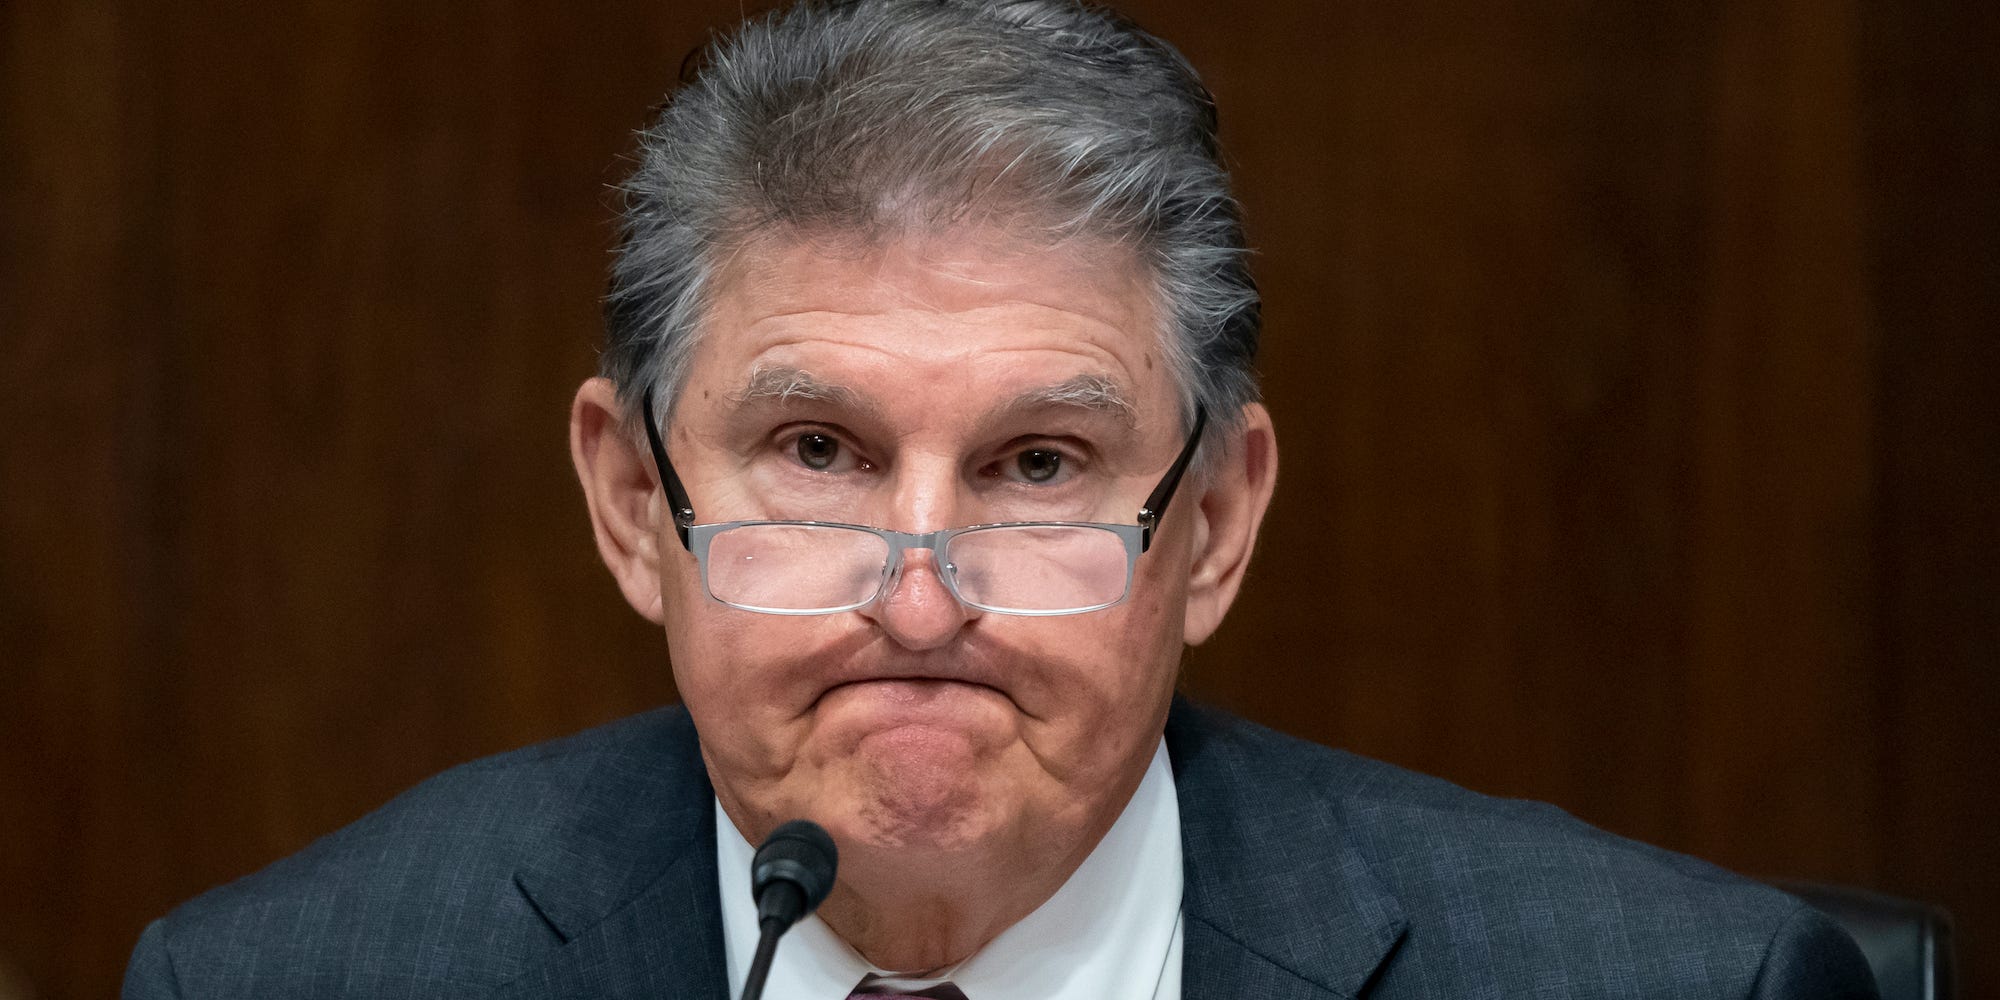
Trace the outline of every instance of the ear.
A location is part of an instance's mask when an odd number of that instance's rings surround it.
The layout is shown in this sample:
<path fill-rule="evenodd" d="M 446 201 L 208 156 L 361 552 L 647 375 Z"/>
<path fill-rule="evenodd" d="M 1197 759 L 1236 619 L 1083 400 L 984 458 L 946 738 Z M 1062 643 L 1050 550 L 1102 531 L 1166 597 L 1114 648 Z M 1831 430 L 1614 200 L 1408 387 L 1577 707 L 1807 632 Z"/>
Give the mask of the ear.
<path fill-rule="evenodd" d="M 664 507 L 648 454 L 625 428 L 612 381 L 594 377 L 582 384 L 573 403 L 570 424 L 570 442 L 573 461 L 583 488 L 601 558 L 612 573 L 628 602 L 642 615 L 657 624 L 663 621 L 659 556 L 661 542 L 658 529 Z"/>
<path fill-rule="evenodd" d="M 1198 645 L 1214 634 L 1237 595 L 1274 490 L 1277 468 L 1275 433 L 1268 411 L 1259 403 L 1246 405 L 1240 430 L 1225 445 L 1222 456 L 1207 463 L 1192 554 L 1183 639 L 1190 645 Z"/>

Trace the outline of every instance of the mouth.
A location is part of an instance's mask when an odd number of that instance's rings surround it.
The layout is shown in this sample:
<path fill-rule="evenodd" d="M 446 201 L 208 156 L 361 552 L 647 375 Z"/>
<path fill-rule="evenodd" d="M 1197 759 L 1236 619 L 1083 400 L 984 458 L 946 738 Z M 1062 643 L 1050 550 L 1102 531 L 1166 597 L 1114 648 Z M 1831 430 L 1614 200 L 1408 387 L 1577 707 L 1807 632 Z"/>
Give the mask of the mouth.
<path fill-rule="evenodd" d="M 1017 684 L 1023 680 L 1023 666 L 986 648 L 962 642 L 951 649 L 921 653 L 873 645 L 819 661 L 806 676 L 816 676 L 818 690 L 807 710 L 828 723 L 837 719 L 860 724 L 863 729 L 894 728 L 901 724 L 984 728 L 1002 724 L 1011 725 L 1033 717 L 1017 699 Z"/>
<path fill-rule="evenodd" d="M 978 693 L 1006 697 L 1005 693 L 990 684 L 961 678 L 918 675 L 886 675 L 877 677 L 866 677 L 843 681 L 832 686 L 821 696 L 823 700 L 845 694 L 859 694 L 908 702 L 919 702 L 955 693 Z"/>
<path fill-rule="evenodd" d="M 952 691 L 985 693 L 1011 699 L 1009 691 L 1000 683 L 1006 675 L 1003 669 L 970 650 L 959 650 L 955 656 L 933 656 L 859 655 L 838 658 L 823 665 L 819 673 L 824 686 L 819 697 L 823 699 L 845 692 L 867 691 L 913 698 L 928 694 L 934 696 Z"/>
<path fill-rule="evenodd" d="M 954 728 L 980 718 L 991 720 L 995 708 L 1014 709 L 1013 703 L 1003 691 L 984 683 L 957 678 L 926 676 L 886 676 L 845 681 L 830 688 L 820 698 L 819 710 L 840 716 L 866 718 L 879 727 L 910 725 L 944 725 Z"/>
<path fill-rule="evenodd" d="M 917 674 L 883 674 L 876 676 L 869 676 L 854 678 L 838 682 L 830 687 L 829 691 L 858 685 L 881 684 L 951 685 L 962 685 L 997 690 L 992 684 L 963 677 Z"/>

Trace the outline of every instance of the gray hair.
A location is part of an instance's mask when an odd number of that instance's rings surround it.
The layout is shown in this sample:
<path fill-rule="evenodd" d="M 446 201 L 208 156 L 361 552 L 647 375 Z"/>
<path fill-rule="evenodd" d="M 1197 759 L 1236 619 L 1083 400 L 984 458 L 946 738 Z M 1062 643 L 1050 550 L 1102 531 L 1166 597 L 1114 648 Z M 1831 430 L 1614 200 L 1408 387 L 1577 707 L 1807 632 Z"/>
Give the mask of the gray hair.
<path fill-rule="evenodd" d="M 1050 246 L 1077 238 L 1124 246 L 1150 271 L 1168 362 L 1181 390 L 1184 421 L 1197 403 L 1226 428 L 1259 396 L 1253 362 L 1260 328 L 1259 297 L 1248 269 L 1239 211 L 1220 160 L 1213 100 L 1184 56 L 1110 11 L 1063 0 L 807 0 L 709 44 L 698 70 L 640 136 L 639 166 L 623 187 L 622 238 L 606 303 L 608 343 L 600 365 L 632 413 L 649 386 L 664 421 L 685 379 L 715 276 L 729 256 L 757 238 L 784 231 L 878 246 L 913 227 L 938 228 L 975 220 Z"/>

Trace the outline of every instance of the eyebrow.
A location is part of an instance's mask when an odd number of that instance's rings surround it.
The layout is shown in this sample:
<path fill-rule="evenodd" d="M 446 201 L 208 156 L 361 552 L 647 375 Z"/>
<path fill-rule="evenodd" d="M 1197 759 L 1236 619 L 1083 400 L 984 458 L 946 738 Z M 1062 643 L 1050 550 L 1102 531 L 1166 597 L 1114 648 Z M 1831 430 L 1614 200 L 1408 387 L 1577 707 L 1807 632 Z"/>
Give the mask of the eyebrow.
<path fill-rule="evenodd" d="M 1115 416 L 1128 425 L 1137 425 L 1137 412 L 1118 383 L 1104 376 L 1092 374 L 1081 374 L 1058 383 L 1031 388 L 995 408 L 996 413 L 1030 410 L 1047 407 L 1074 407 Z"/>
<path fill-rule="evenodd" d="M 1075 408 L 1111 415 L 1132 426 L 1137 424 L 1137 413 L 1121 386 L 1110 378 L 1095 374 L 1080 374 L 1059 382 L 1030 388 L 989 410 L 994 415 L 1048 408 Z M 734 399 L 741 406 L 760 402 L 822 402 L 874 413 L 880 409 L 866 396 L 846 386 L 823 381 L 804 369 L 785 366 L 757 367 Z"/>
<path fill-rule="evenodd" d="M 858 393 L 846 387 L 822 381 L 803 369 L 788 367 L 759 367 L 753 371 L 745 386 L 735 397 L 739 405 L 773 400 L 780 404 L 798 401 L 823 402 L 872 410 L 871 406 Z"/>

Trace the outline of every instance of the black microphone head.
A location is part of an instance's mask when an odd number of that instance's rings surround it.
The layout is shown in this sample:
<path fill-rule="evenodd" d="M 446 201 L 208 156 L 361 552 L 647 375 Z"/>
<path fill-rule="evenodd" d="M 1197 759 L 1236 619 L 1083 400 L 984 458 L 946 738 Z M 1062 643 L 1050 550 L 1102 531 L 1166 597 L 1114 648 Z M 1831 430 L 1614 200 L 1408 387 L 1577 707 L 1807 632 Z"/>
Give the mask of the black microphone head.
<path fill-rule="evenodd" d="M 834 884 L 838 859 L 836 846 L 824 829 L 809 820 L 794 820 L 781 825 L 768 836 L 755 852 L 751 869 L 753 897 L 759 903 L 760 917 L 777 917 L 787 926 L 810 913 L 828 896 Z M 796 886 L 796 892 L 769 892 L 774 886 Z"/>

